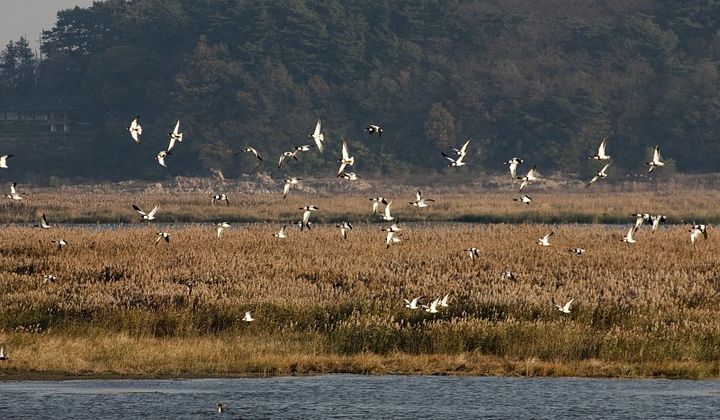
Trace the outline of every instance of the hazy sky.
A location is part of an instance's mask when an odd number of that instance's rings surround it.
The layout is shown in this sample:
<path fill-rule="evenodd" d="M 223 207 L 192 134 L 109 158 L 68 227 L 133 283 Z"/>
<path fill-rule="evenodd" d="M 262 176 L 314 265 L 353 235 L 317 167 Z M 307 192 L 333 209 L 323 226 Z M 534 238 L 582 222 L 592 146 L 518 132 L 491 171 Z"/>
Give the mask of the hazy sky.
<path fill-rule="evenodd" d="M 76 6 L 85 7 L 92 5 L 93 0 L 0 0 L 0 50 L 11 40 L 17 40 L 21 36 L 26 36 L 33 48 L 37 45 L 37 40 L 42 29 L 51 29 L 56 19 L 57 10 L 72 8 Z"/>

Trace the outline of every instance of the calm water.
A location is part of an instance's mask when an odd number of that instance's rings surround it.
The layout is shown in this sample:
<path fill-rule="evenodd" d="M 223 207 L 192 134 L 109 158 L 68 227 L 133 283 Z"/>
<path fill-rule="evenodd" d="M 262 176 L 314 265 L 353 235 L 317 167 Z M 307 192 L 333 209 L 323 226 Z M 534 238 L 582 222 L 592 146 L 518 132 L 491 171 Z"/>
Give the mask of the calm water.
<path fill-rule="evenodd" d="M 720 381 L 621 380 L 564 378 L 558 379 L 459 377 L 330 375 L 311 377 L 289 377 L 262 379 L 138 380 L 26 381 L 0 382 L 0 419 L 42 418 L 67 419 L 157 418 L 176 419 L 209 418 L 424 418 L 430 419 L 477 418 L 630 418 L 644 419 L 670 418 L 687 419 L 718 418 L 720 414 Z M 216 413 L 215 405 L 219 402 L 225 403 L 228 410 L 223 414 Z"/>

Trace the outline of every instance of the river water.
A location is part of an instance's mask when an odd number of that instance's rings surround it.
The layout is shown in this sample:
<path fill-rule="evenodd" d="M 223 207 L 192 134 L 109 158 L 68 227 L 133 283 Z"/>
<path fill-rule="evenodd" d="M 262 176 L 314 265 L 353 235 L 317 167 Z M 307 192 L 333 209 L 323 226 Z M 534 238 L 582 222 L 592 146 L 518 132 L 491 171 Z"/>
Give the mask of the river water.
<path fill-rule="evenodd" d="M 411 418 L 415 419 L 496 418 L 584 418 L 656 419 L 660 418 L 699 419 L 720 417 L 720 381 L 582 379 L 576 378 L 534 378 L 324 375 L 309 377 L 284 377 L 261 379 L 126 380 L 20 381 L 0 382 L 0 419 L 48 418 L 57 419 L 84 419 L 147 418 L 157 419 L 256 418 L 341 418 L 386 419 Z M 215 407 L 220 401 L 226 405 L 225 414 L 219 414 Z"/>

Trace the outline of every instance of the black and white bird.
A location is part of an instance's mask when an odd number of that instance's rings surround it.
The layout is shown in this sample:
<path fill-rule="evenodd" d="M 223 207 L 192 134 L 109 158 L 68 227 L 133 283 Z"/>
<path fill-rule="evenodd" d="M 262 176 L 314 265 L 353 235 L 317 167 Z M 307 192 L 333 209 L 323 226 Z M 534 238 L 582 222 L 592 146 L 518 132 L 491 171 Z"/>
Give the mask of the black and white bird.
<path fill-rule="evenodd" d="M 651 216 L 650 219 L 652 224 L 651 233 L 654 233 L 657 229 L 658 228 L 660 223 L 666 221 L 666 216 L 662 215 L 658 215 L 654 216 Z"/>
<path fill-rule="evenodd" d="M 142 134 L 142 128 L 140 124 L 140 116 L 136 116 L 131 122 L 129 128 L 128 126 L 128 130 L 131 136 L 136 143 L 140 143 L 140 139 Z"/>
<path fill-rule="evenodd" d="M 7 163 L 8 159 L 14 156 L 13 154 L 10 154 L 6 155 L 0 156 L 0 168 L 8 169 Z"/>
<path fill-rule="evenodd" d="M 388 249 L 392 244 L 396 244 L 400 242 L 401 242 L 401 234 L 400 234 L 392 230 L 387 232 L 386 239 L 386 249 Z"/>
<path fill-rule="evenodd" d="M 469 139 L 459 148 L 452 147 L 452 149 L 455 153 L 458 156 L 462 157 L 466 155 L 467 153 L 467 148 L 471 139 Z"/>
<path fill-rule="evenodd" d="M 412 310 L 421 309 L 421 305 L 419 305 L 419 301 L 425 297 L 420 296 L 422 297 L 417 297 L 411 300 L 403 299 L 405 308 L 412 309 Z"/>
<path fill-rule="evenodd" d="M 136 205 L 134 203 L 132 206 L 135 211 L 140 214 L 140 215 L 143 220 L 150 221 L 155 219 L 155 215 L 160 205 L 156 205 L 149 213 L 146 213 Z"/>
<path fill-rule="evenodd" d="M 348 239 L 348 234 L 349 230 L 352 230 L 353 228 L 352 224 L 348 222 L 344 222 L 340 224 L 336 224 L 336 227 L 340 229 L 341 236 L 346 240 Z"/>
<path fill-rule="evenodd" d="M 10 360 L 9 353 L 6 351 L 5 346 L 0 346 L 0 361 L 5 361 Z"/>
<path fill-rule="evenodd" d="M 467 163 L 462 160 L 465 158 L 465 155 L 460 155 L 456 158 L 454 158 L 448 155 L 443 152 L 441 152 L 442 156 L 443 156 L 450 162 L 449 167 L 458 167 L 463 166 Z"/>
<path fill-rule="evenodd" d="M 291 177 L 284 180 L 283 195 L 283 199 L 285 199 L 290 190 L 292 186 L 298 186 L 300 180 L 301 182 L 302 178 L 295 177 Z"/>
<path fill-rule="evenodd" d="M 227 222 L 216 223 L 216 227 L 217 237 L 218 239 L 221 238 L 221 237 L 223 233 L 226 228 L 230 228 L 232 226 Z"/>
<path fill-rule="evenodd" d="M 532 198 L 528 195 L 527 194 L 523 194 L 518 198 L 513 198 L 513 201 L 518 201 L 525 204 L 530 205 L 531 201 L 532 203 Z"/>
<path fill-rule="evenodd" d="M 183 133 L 179 131 L 180 123 L 180 122 L 179 118 L 172 132 L 169 133 L 169 144 L 167 150 L 168 152 L 174 147 L 176 142 L 182 142 L 183 138 Z"/>
<path fill-rule="evenodd" d="M 303 214 L 300 226 L 300 227 L 302 231 L 304 227 L 310 229 L 309 220 L 309 218 L 312 212 L 320 210 L 318 209 L 320 208 L 314 205 L 309 205 L 299 208 L 299 210 L 303 210 Z"/>
<path fill-rule="evenodd" d="M 694 245 L 697 240 L 702 236 L 706 240 L 708 236 L 707 230 L 707 226 L 703 224 L 694 224 L 689 231 L 690 235 L 691 243 Z"/>
<path fill-rule="evenodd" d="M 249 146 L 241 149 L 242 152 L 246 153 L 250 153 L 254 155 L 257 159 L 261 161 L 263 160 L 261 156 L 255 148 Z"/>
<path fill-rule="evenodd" d="M 416 199 L 414 202 L 410 202 L 408 203 L 412 205 L 419 208 L 423 208 L 428 207 L 428 202 L 435 202 L 435 200 L 431 199 L 426 199 L 422 197 L 422 194 L 420 190 L 416 190 Z"/>
<path fill-rule="evenodd" d="M 229 201 L 228 196 L 224 193 L 220 193 L 222 194 L 214 194 L 211 199 L 211 205 L 215 206 L 216 202 L 225 202 L 226 205 L 229 206 Z"/>
<path fill-rule="evenodd" d="M 384 209 L 384 213 L 383 214 L 382 219 L 386 221 L 390 221 L 394 219 L 390 212 L 391 208 L 391 205 L 392 201 L 389 201 L 386 205 Z"/>
<path fill-rule="evenodd" d="M 550 240 L 549 242 L 550 237 L 555 233 L 553 232 L 551 232 L 544 235 L 543 238 L 538 239 L 538 244 L 542 246 L 547 247 L 551 245 Z"/>
<path fill-rule="evenodd" d="M 636 230 L 640 228 L 644 223 L 649 223 L 651 219 L 651 217 L 648 213 L 644 214 L 639 213 L 634 215 L 632 215 L 636 218 L 635 223 L 635 228 Z"/>
<path fill-rule="evenodd" d="M 380 126 L 372 124 L 371 124 L 364 128 L 367 131 L 369 135 L 377 134 L 379 138 L 382 136 L 383 130 Z"/>
<path fill-rule="evenodd" d="M 512 271 L 508 270 L 501 273 L 501 278 L 509 280 L 516 281 L 517 279 L 516 275 L 512 272 Z"/>
<path fill-rule="evenodd" d="M 337 161 L 341 163 L 338 171 L 338 175 L 344 171 L 347 166 L 352 166 L 354 163 L 354 157 L 350 156 L 347 145 L 346 141 L 343 141 L 342 146 L 342 157 Z"/>
<path fill-rule="evenodd" d="M 322 154 L 323 150 L 324 135 L 321 131 L 321 121 L 319 118 L 318 120 L 313 134 L 307 136 L 313 138 L 318 149 Z"/>
<path fill-rule="evenodd" d="M 423 308 L 426 312 L 431 313 L 439 313 L 438 309 L 437 311 L 437 306 L 439 305 L 441 300 L 440 299 L 436 299 L 431 302 L 431 304 L 426 306 L 424 304 Z"/>
<path fill-rule="evenodd" d="M 630 244 L 633 244 L 637 242 L 634 238 L 634 234 L 636 230 L 635 226 L 631 226 L 628 231 L 626 235 L 623 237 L 622 242 Z"/>
<path fill-rule="evenodd" d="M 6 197 L 11 199 L 15 201 L 20 201 L 22 200 L 22 196 L 17 192 L 17 184 L 18 183 L 14 182 L 10 185 L 10 193 L 5 195 Z"/>
<path fill-rule="evenodd" d="M 661 159 L 660 154 L 660 147 L 659 145 L 655 147 L 652 157 L 651 161 L 645 163 L 649 166 L 649 168 L 648 173 L 652 172 L 654 169 L 665 165 L 666 164 L 659 159 Z"/>
<path fill-rule="evenodd" d="M 599 171 L 596 174 L 590 181 L 586 183 L 585 187 L 587 188 L 588 187 L 600 179 L 603 179 L 607 177 L 607 170 L 611 164 L 612 163 L 608 163 Z"/>
<path fill-rule="evenodd" d="M 252 317 L 252 316 L 250 311 L 246 311 L 244 316 L 242 319 L 242 321 L 247 322 L 252 322 L 256 320 Z"/>
<path fill-rule="evenodd" d="M 62 239 L 54 240 L 53 240 L 50 242 L 58 246 L 59 249 L 62 249 L 70 244 L 69 243 L 67 240 L 60 238 Z"/>
<path fill-rule="evenodd" d="M 273 233 L 272 236 L 277 238 L 280 239 L 284 239 L 287 237 L 286 232 L 286 226 L 288 225 L 284 225 L 279 231 L 278 233 Z"/>
<path fill-rule="evenodd" d="M 360 178 L 359 177 L 355 172 L 347 172 L 343 171 L 336 176 L 344 179 L 354 181 Z"/>
<path fill-rule="evenodd" d="M 156 237 L 155 244 L 157 245 L 160 241 L 165 240 L 168 244 L 170 241 L 170 234 L 166 232 L 162 231 L 160 231 L 156 233 Z"/>
<path fill-rule="evenodd" d="M 439 306 L 444 307 L 449 307 L 449 293 L 447 293 L 439 302 Z"/>
<path fill-rule="evenodd" d="M 45 274 L 43 277 L 43 283 L 55 283 L 57 279 L 56 276 L 55 276 L 51 274 Z"/>
<path fill-rule="evenodd" d="M 534 165 L 527 173 L 524 177 L 518 177 L 516 178 L 522 181 L 520 185 L 519 191 L 522 192 L 522 191 L 529 183 L 538 179 L 537 176 L 536 165 Z"/>
<path fill-rule="evenodd" d="M 297 151 L 286 151 L 281 154 L 279 158 L 278 164 L 278 168 L 280 168 L 285 160 L 292 158 L 293 159 L 297 161 L 298 161 L 296 154 L 297 154 Z"/>
<path fill-rule="evenodd" d="M 52 227 L 47 221 L 45 214 L 43 213 L 41 216 L 40 220 L 39 227 L 43 229 L 48 229 Z"/>
<path fill-rule="evenodd" d="M 575 299 L 572 299 L 566 303 L 562 306 L 558 305 L 553 302 L 554 306 L 561 312 L 567 314 L 571 313 L 571 305 L 573 304 L 574 300 Z"/>
<path fill-rule="evenodd" d="M 607 140 L 606 138 L 603 138 L 598 148 L 598 151 L 596 155 L 591 156 L 587 157 L 590 159 L 601 160 L 609 160 L 610 156 L 606 154 L 606 150 Z"/>
<path fill-rule="evenodd" d="M 510 174 L 513 179 L 517 178 L 517 166 L 523 162 L 522 158 L 514 157 L 511 159 L 504 163 L 507 164 L 509 168 Z"/>
<path fill-rule="evenodd" d="M 480 256 L 480 252 L 478 248 L 474 247 L 470 247 L 472 248 L 465 249 L 464 252 L 468 254 L 471 260 L 474 260 Z"/>
<path fill-rule="evenodd" d="M 568 251 L 573 254 L 579 256 L 583 255 L 585 253 L 585 249 L 578 247 L 570 249 Z"/>
<path fill-rule="evenodd" d="M 296 146 L 295 149 L 296 152 L 306 152 L 310 151 L 310 146 L 308 145 L 299 145 L 301 146 Z"/>
<path fill-rule="evenodd" d="M 172 154 L 170 151 L 165 151 L 163 150 L 158 153 L 155 158 L 161 166 L 167 168 L 165 161 L 166 157 Z"/>
<path fill-rule="evenodd" d="M 222 403 L 218 403 L 216 406 L 218 413 L 222 413 L 221 414 L 225 412 L 225 405 Z"/>
<path fill-rule="evenodd" d="M 371 198 L 368 200 L 372 201 L 372 211 L 373 215 L 376 215 L 379 209 L 379 206 L 382 202 L 382 204 L 387 205 L 388 203 L 386 199 L 382 197 L 373 197 L 375 198 Z"/>

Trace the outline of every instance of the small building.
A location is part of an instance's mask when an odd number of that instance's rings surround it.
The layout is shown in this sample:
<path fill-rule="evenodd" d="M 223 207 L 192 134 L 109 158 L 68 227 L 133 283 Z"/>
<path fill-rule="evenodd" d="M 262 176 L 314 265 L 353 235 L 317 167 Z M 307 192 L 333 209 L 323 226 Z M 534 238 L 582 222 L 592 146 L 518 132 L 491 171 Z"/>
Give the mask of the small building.
<path fill-rule="evenodd" d="M 71 116 L 72 108 L 62 100 L 58 98 L 42 97 L 0 97 L 0 126 L 13 125 L 47 126 L 50 132 L 70 132 L 72 123 Z"/>

